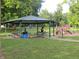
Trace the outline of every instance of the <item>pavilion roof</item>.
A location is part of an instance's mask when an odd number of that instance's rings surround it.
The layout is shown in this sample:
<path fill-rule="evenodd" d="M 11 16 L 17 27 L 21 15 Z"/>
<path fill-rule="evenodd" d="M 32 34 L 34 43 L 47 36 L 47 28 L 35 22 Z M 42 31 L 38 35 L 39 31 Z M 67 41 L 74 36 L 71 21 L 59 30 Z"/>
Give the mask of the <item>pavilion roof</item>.
<path fill-rule="evenodd" d="M 43 18 L 30 15 L 31 16 L 25 16 L 20 18 L 7 21 L 5 22 L 8 23 L 48 23 L 50 21 L 47 19 Z"/>

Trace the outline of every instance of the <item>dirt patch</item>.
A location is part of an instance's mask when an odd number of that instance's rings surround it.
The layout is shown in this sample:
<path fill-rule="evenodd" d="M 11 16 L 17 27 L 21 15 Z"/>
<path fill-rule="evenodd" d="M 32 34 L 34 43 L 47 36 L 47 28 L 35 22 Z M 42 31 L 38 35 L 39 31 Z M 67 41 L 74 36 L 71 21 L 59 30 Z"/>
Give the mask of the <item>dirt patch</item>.
<path fill-rule="evenodd" d="M 70 33 L 66 32 L 67 33 L 63 33 L 63 34 L 65 36 L 79 36 L 79 32 L 74 32 Z M 62 33 L 60 33 L 56 35 L 54 36 L 62 36 L 62 34 Z"/>
<path fill-rule="evenodd" d="M 3 52 L 0 48 L 0 59 L 5 59 L 4 56 Z"/>

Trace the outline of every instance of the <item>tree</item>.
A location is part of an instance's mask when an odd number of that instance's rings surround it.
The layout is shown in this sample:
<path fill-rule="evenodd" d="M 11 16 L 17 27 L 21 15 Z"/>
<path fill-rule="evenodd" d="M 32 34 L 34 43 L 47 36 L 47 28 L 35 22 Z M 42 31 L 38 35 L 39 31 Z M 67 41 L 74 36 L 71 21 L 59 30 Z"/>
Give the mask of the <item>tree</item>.
<path fill-rule="evenodd" d="M 39 16 L 50 20 L 53 20 L 53 14 L 49 12 L 47 11 L 49 10 L 44 9 L 46 10 L 42 10 L 39 14 Z"/>
<path fill-rule="evenodd" d="M 48 12 L 48 10 L 42 10 L 42 13 L 41 11 L 39 15 L 44 18 L 45 18 L 56 21 L 58 23 L 63 23 L 61 22 L 68 23 L 65 21 L 67 21 L 66 17 L 67 19 L 66 14 L 63 14 L 62 11 L 62 5 L 60 4 L 58 4 L 57 10 L 53 13 Z"/>
<path fill-rule="evenodd" d="M 67 2 L 67 0 L 66 1 L 66 3 L 68 3 L 69 3 L 70 7 L 69 11 L 70 9 L 70 11 L 67 17 L 68 17 L 69 24 L 73 26 L 79 26 L 79 0 L 69 0 L 71 1 Z"/>
<path fill-rule="evenodd" d="M 1 0 L 1 4 L 2 8 L 1 11 L 2 9 L 1 13 L 2 17 L 1 17 L 3 21 L 6 20 L 17 18 L 28 15 L 36 15 L 37 17 L 38 13 L 39 8 L 40 10 L 42 0 Z"/>
<path fill-rule="evenodd" d="M 61 4 L 58 4 L 57 11 L 53 14 L 53 18 L 56 22 L 60 24 L 62 20 L 63 22 L 64 20 L 64 16 L 62 12 L 62 8 Z"/>
<path fill-rule="evenodd" d="M 1 0 L 0 1 L 0 31 L 1 29 Z"/>

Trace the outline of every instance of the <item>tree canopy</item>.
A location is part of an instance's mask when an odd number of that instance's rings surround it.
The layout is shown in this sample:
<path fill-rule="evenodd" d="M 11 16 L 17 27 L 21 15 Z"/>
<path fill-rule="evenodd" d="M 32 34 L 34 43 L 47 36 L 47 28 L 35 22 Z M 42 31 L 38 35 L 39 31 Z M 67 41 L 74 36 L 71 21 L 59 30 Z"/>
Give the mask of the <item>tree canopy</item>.
<path fill-rule="evenodd" d="M 47 18 L 48 19 L 53 20 L 53 14 L 49 12 L 47 11 L 49 10 L 44 9 L 46 10 L 42 10 L 39 14 L 40 17 Z"/>
<path fill-rule="evenodd" d="M 69 4 L 70 8 L 68 9 L 70 10 L 68 14 L 67 12 L 67 18 L 70 25 L 74 26 L 78 26 L 79 24 L 79 0 L 68 0 L 70 1 L 66 0 L 64 1 Z"/>
<path fill-rule="evenodd" d="M 66 14 L 63 14 L 62 12 L 63 8 L 62 10 L 62 5 L 60 4 L 58 4 L 57 9 L 54 13 L 47 12 L 49 11 L 47 10 L 46 9 L 41 11 L 39 15 L 41 16 L 39 17 L 43 17 L 46 18 L 50 20 L 54 20 L 55 22 L 59 23 L 59 24 L 63 22 L 63 23 L 67 23 Z"/>
<path fill-rule="evenodd" d="M 42 0 L 1 0 L 1 18 L 3 21 L 6 20 L 17 18 L 24 16 L 30 15 L 34 15 L 37 16 L 38 15 L 38 11 L 39 11 L 41 6 Z"/>

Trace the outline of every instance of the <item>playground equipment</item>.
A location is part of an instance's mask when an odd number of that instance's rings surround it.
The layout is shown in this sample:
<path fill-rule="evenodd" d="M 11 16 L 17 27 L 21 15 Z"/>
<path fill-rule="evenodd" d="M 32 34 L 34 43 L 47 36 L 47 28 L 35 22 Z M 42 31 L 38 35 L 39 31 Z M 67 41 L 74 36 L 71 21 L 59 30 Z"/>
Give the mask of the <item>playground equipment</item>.
<path fill-rule="evenodd" d="M 70 26 L 69 25 L 65 25 L 61 27 L 58 27 L 56 30 L 56 35 L 61 35 L 62 33 L 62 36 L 66 34 L 68 34 L 72 35 L 72 32 L 68 29 L 70 29 Z"/>

